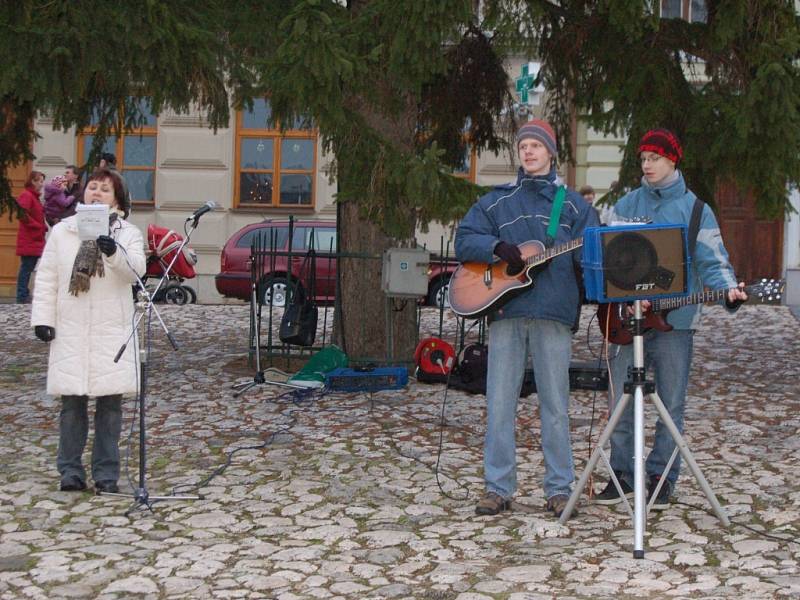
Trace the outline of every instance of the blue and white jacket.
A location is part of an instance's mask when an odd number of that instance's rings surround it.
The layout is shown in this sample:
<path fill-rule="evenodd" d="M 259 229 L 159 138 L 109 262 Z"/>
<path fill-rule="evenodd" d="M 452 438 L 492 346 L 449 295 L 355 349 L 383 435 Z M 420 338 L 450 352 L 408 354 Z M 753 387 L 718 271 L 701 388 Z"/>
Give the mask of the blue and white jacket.
<path fill-rule="evenodd" d="M 456 256 L 462 262 L 490 263 L 497 260 L 493 253 L 494 247 L 501 241 L 518 245 L 535 239 L 544 243 L 557 187 L 555 168 L 548 175 L 534 177 L 526 174 L 520 169 L 515 183 L 498 186 L 478 200 L 470 209 L 458 227 L 455 240 Z M 575 321 L 580 300 L 578 283 L 575 274 L 575 265 L 580 266 L 581 250 L 577 250 L 554 257 L 536 277 L 533 286 L 511 300 L 492 315 L 493 319 L 522 317 L 553 320 L 572 326 Z M 567 190 L 560 217 L 554 245 L 560 245 L 582 236 L 585 227 L 598 225 L 597 213 L 575 190 Z"/>
<path fill-rule="evenodd" d="M 650 220 L 655 224 L 689 224 L 696 196 L 687 186 L 681 173 L 677 171 L 677 179 L 660 187 L 653 187 L 643 177 L 641 187 L 630 192 L 621 198 L 614 207 L 611 221 L 613 225 L 639 218 Z M 706 203 L 702 214 L 694 254 L 691 258 L 691 266 L 689 280 L 689 294 L 702 292 L 705 287 L 714 290 L 729 289 L 737 286 L 735 275 L 721 237 L 719 226 L 711 209 Z M 668 314 L 668 322 L 676 329 L 696 329 L 703 306 L 697 304 L 675 309 Z"/>

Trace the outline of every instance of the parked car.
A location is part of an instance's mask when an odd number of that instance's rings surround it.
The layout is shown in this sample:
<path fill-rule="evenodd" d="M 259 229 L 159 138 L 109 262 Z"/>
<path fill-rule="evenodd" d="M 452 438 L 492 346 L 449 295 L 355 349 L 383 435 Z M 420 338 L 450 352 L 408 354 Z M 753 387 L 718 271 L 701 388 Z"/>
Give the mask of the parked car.
<path fill-rule="evenodd" d="M 336 276 L 336 223 L 331 221 L 314 219 L 294 220 L 291 244 L 292 257 L 276 255 L 289 252 L 289 220 L 267 220 L 245 226 L 230 237 L 222 248 L 220 271 L 215 278 L 216 289 L 221 295 L 249 301 L 251 294 L 250 276 L 251 270 L 251 249 L 256 236 L 261 236 L 260 244 L 266 248 L 274 247 L 277 251 L 274 260 L 267 259 L 258 291 L 262 303 L 283 306 L 286 302 L 290 284 L 304 291 L 308 288 L 308 274 L 303 272 L 303 262 L 312 240 L 316 254 L 315 284 L 316 290 L 315 297 L 318 302 L 331 302 L 335 299 Z M 425 303 L 436 307 L 442 302 L 448 307 L 447 292 L 450 277 L 459 264 L 453 258 L 446 260 L 432 255 L 429 272 L 428 292 Z"/>

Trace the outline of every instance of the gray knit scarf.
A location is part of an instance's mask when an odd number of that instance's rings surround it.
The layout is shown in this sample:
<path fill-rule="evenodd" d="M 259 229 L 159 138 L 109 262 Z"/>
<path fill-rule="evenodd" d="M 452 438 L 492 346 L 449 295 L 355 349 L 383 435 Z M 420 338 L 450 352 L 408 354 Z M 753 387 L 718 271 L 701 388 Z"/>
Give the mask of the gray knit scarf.
<path fill-rule="evenodd" d="M 81 243 L 74 262 L 70 279 L 69 288 L 69 293 L 77 297 L 79 293 L 89 291 L 90 287 L 90 280 L 92 276 L 104 277 L 104 267 L 101 253 L 95 240 L 86 240 Z M 118 215 L 112 212 L 109 216 L 109 228 L 117 220 Z"/>

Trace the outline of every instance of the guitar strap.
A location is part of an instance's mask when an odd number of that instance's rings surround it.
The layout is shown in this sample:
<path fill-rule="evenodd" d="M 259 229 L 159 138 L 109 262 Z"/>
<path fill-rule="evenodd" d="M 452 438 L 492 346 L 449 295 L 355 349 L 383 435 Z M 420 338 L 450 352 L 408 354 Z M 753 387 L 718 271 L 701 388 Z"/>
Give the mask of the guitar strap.
<path fill-rule="evenodd" d="M 555 241 L 556 236 L 560 220 L 560 216 L 562 209 L 566 193 L 565 187 L 563 185 L 558 187 L 554 200 L 552 209 L 546 234 L 545 245 L 547 247 L 552 247 Z"/>
<path fill-rule="evenodd" d="M 702 213 L 705 205 L 699 198 L 696 198 L 690 219 L 688 231 L 688 247 L 690 259 L 693 258 L 699 230 Z"/>

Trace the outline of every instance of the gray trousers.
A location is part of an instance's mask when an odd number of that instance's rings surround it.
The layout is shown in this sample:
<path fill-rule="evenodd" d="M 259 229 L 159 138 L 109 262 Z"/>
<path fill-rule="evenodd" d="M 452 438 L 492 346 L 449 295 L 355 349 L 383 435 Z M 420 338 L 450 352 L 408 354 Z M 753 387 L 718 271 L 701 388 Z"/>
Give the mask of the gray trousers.
<path fill-rule="evenodd" d="M 119 442 L 121 430 L 121 395 L 110 395 L 95 398 L 94 429 L 95 433 L 91 456 L 92 478 L 95 482 L 118 482 L 120 467 Z M 57 467 L 63 481 L 75 476 L 82 482 L 86 483 L 86 473 L 82 463 L 82 455 L 88 438 L 88 396 L 65 395 L 61 397 L 62 405 L 60 416 L 60 434 L 57 461 Z"/>

